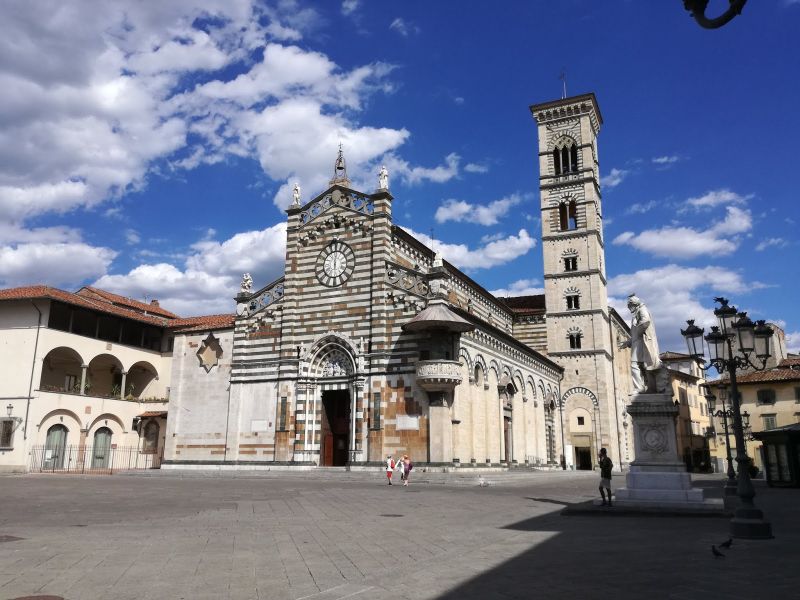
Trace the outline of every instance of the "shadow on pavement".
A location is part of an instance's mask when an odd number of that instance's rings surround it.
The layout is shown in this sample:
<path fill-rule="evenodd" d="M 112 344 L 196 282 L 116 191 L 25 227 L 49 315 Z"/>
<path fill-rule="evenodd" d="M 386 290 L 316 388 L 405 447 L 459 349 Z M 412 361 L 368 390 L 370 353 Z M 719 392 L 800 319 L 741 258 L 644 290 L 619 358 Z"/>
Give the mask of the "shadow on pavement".
<path fill-rule="evenodd" d="M 440 595 L 439 600 L 531 598 L 541 594 L 551 598 L 597 598 L 609 596 L 616 598 L 761 598 L 780 593 L 795 598 L 800 585 L 800 570 L 786 557 L 795 556 L 800 539 L 800 520 L 796 519 L 792 509 L 800 499 L 800 490 L 765 490 L 758 490 L 760 504 L 772 522 L 776 539 L 767 541 L 735 540 L 724 558 L 715 558 L 711 551 L 711 544 L 719 544 L 728 538 L 728 520 L 704 516 L 655 518 L 631 514 L 625 519 L 583 519 L 565 518 L 556 511 L 508 525 L 504 528 L 529 533 L 530 547 L 513 558 Z"/>

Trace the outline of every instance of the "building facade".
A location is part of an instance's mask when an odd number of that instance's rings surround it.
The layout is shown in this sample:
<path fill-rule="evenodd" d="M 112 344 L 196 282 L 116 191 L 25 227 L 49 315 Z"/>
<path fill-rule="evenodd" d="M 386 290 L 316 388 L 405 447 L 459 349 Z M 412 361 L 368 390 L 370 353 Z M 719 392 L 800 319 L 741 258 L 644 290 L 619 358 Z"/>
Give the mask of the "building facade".
<path fill-rule="evenodd" d="M 380 463 L 387 455 L 409 454 L 415 461 L 436 465 L 482 465 L 545 464 L 556 460 L 545 439 L 545 406 L 559 396 L 560 366 L 514 337 L 514 311 L 402 229 L 391 223 L 392 196 L 385 187 L 369 195 L 352 189 L 340 153 L 330 188 L 315 198 L 288 210 L 287 245 L 284 277 L 252 292 L 247 278 L 238 297 L 236 326 L 207 336 L 177 335 L 168 433 L 165 465 L 183 467 L 212 464 L 360 465 Z M 194 356 L 203 346 L 216 348 L 211 354 L 221 359 L 216 369 L 199 369 Z"/>

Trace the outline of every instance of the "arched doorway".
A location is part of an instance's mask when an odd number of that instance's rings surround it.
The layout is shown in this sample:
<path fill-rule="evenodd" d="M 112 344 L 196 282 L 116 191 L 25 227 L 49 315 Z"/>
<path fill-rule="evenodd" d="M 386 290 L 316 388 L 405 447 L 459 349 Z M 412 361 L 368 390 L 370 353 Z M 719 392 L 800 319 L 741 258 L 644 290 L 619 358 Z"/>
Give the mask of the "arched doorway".
<path fill-rule="evenodd" d="M 311 372 L 316 378 L 321 395 L 317 415 L 320 425 L 319 437 L 320 449 L 319 465 L 324 466 L 343 466 L 347 465 L 355 448 L 354 442 L 357 434 L 353 411 L 353 389 L 352 381 L 355 368 L 355 363 L 350 353 L 338 340 L 334 342 L 328 341 L 323 345 L 313 358 Z"/>
<path fill-rule="evenodd" d="M 68 430 L 63 424 L 56 424 L 48 429 L 46 440 L 43 468 L 50 469 L 59 469 L 63 468 L 65 450 Z"/>
<path fill-rule="evenodd" d="M 111 445 L 112 431 L 107 427 L 102 427 L 96 431 L 94 438 L 92 460 L 92 468 L 107 468 L 109 464 Z"/>

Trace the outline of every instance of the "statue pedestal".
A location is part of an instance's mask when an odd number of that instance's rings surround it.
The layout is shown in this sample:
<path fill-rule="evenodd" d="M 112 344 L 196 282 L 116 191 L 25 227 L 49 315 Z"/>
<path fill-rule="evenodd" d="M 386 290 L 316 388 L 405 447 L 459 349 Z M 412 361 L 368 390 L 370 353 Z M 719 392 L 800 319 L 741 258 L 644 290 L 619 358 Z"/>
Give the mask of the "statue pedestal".
<path fill-rule="evenodd" d="M 723 510 L 722 500 L 704 498 L 704 490 L 691 487 L 691 478 L 678 454 L 676 430 L 676 417 L 679 410 L 668 393 L 641 393 L 633 396 L 626 412 L 631 416 L 634 440 L 635 458 L 626 477 L 626 487 L 615 491 L 615 505 L 622 507 L 683 510 L 689 512 L 698 511 L 718 512 Z"/>

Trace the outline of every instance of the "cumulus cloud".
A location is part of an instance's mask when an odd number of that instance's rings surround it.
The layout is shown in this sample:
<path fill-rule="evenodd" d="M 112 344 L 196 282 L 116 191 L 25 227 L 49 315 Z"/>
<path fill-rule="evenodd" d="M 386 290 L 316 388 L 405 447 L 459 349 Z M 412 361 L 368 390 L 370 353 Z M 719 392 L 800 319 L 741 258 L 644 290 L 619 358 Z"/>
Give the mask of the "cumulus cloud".
<path fill-rule="evenodd" d="M 611 188 L 618 186 L 626 178 L 630 171 L 622 169 L 612 168 L 609 174 L 601 177 L 600 181 L 601 185 L 606 187 Z"/>
<path fill-rule="evenodd" d="M 234 311 L 233 300 L 243 273 L 250 272 L 257 288 L 267 284 L 282 275 L 285 257 L 286 223 L 282 222 L 266 229 L 239 233 L 226 240 L 220 241 L 213 239 L 215 232 L 211 230 L 192 246 L 182 268 L 166 262 L 140 265 L 125 274 L 104 275 L 95 281 L 94 285 L 113 292 L 136 298 L 158 298 L 162 306 L 181 315 L 192 315 Z"/>
<path fill-rule="evenodd" d="M 34 284 L 45 284 L 55 286 L 71 286 L 74 282 L 94 278 L 105 273 L 117 253 L 109 248 L 92 246 L 82 242 L 65 242 L 48 243 L 33 242 L 0 246 L 0 286 L 11 287 Z"/>
<path fill-rule="evenodd" d="M 464 201 L 453 199 L 445 200 L 435 213 L 435 218 L 438 223 L 444 223 L 448 221 L 463 222 L 469 222 L 487 226 L 497 224 L 500 218 L 506 215 L 511 208 L 522 201 L 522 196 L 518 194 L 513 194 L 485 205 L 472 204 Z"/>
<path fill-rule="evenodd" d="M 534 295 L 544 294 L 544 288 L 539 285 L 541 282 L 535 279 L 521 279 L 512 283 L 506 288 L 501 288 L 493 290 L 490 293 L 497 297 L 508 297 Z"/>
<path fill-rule="evenodd" d="M 44 1 L 18 4 L 5 12 L 0 30 L 0 78 L 5 97 L 0 112 L 0 218 L 17 224 L 38 215 L 89 207 L 145 187 L 152 168 L 190 169 L 236 157 L 256 157 L 269 177 L 278 183 L 298 179 L 307 191 L 323 189 L 340 140 L 345 146 L 352 178 L 357 179 L 385 154 L 397 150 L 410 135 L 406 129 L 363 126 L 356 118 L 372 94 L 393 92 L 392 66 L 377 62 L 343 70 L 326 55 L 290 44 L 320 25 L 319 13 L 292 0 L 269 5 L 251 0 L 180 0 L 158 3 L 120 3 Z M 453 168 L 452 162 L 429 172 L 399 159 L 407 181 L 447 181 Z M 286 205 L 282 186 L 273 201 L 281 208 Z M 342 10 L 355 10 L 357 2 L 345 0 Z M 109 217 L 119 215 L 117 207 L 108 210 Z M 231 79 L 227 75 L 232 67 L 239 74 Z"/>
<path fill-rule="evenodd" d="M 788 352 L 796 354 L 800 353 L 800 331 L 794 331 L 792 332 L 786 332 L 786 344 Z"/>
<path fill-rule="evenodd" d="M 653 255 L 681 259 L 693 258 L 702 255 L 723 255 L 733 253 L 741 243 L 739 235 L 748 232 L 752 227 L 752 218 L 749 210 L 728 206 L 724 219 L 713 224 L 707 229 L 697 229 L 685 226 L 668 226 L 657 229 L 646 230 L 638 234 L 628 231 L 619 234 L 613 241 L 613 245 L 628 245 Z"/>
<path fill-rule="evenodd" d="M 392 177 L 398 177 L 409 185 L 413 185 L 428 181 L 436 183 L 444 183 L 458 176 L 460 160 L 460 156 L 454 152 L 446 156 L 444 160 L 444 164 L 433 167 L 412 166 L 406 161 L 393 154 L 388 155 L 384 158 L 384 162 L 389 170 Z"/>
<path fill-rule="evenodd" d="M 449 244 L 436 240 L 425 234 L 417 233 L 409 229 L 404 228 L 412 235 L 428 246 L 441 253 L 444 258 L 455 266 L 468 272 L 492 267 L 508 263 L 526 254 L 536 245 L 536 241 L 523 228 L 516 234 L 500 239 L 494 240 L 471 250 L 466 244 Z"/>
<path fill-rule="evenodd" d="M 687 268 L 673 264 L 616 276 L 609 280 L 609 303 L 627 320 L 630 315 L 626 306 L 627 296 L 635 292 L 648 306 L 654 318 L 661 351 L 669 350 L 683 351 L 685 344 L 679 330 L 685 327 L 687 319 L 695 319 L 698 325 L 707 328 L 717 323 L 713 313 L 713 296 L 721 294 L 744 294 L 767 286 L 759 282 L 748 282 L 736 271 L 714 266 Z"/>
<path fill-rule="evenodd" d="M 687 206 L 698 210 L 703 209 L 708 209 L 722 205 L 731 205 L 735 204 L 740 205 L 746 204 L 747 200 L 752 199 L 752 195 L 743 196 L 727 189 L 720 189 L 707 192 L 701 196 L 689 198 L 686 202 Z"/>

